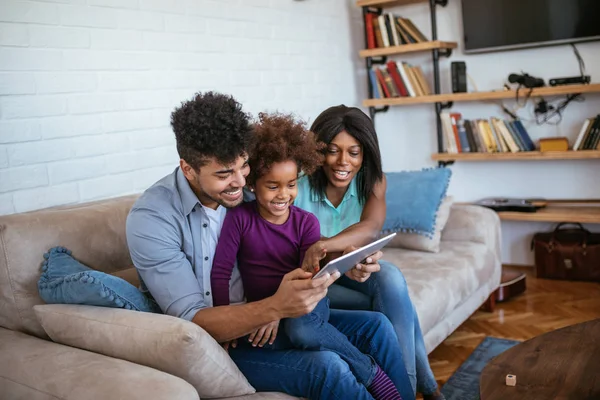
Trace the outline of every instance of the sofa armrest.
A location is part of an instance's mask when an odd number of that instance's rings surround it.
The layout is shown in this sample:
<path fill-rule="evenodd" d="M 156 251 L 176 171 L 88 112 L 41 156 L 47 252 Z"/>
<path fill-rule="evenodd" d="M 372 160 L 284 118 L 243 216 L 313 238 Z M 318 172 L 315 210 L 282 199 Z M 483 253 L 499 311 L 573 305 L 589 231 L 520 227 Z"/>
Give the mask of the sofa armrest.
<path fill-rule="evenodd" d="M 0 328 L 0 393 L 2 398 L 19 399 L 67 399 L 72 400 L 119 399 L 145 400 L 150 399 L 169 399 L 200 400 L 196 390 L 184 380 L 157 370 L 129 362 L 44 340 L 18 332 Z"/>
<path fill-rule="evenodd" d="M 487 208 L 479 206 L 462 204 L 454 204 L 451 209 L 448 221 L 442 232 L 442 241 L 465 241 L 484 244 L 494 252 L 500 260 L 501 248 L 501 227 L 500 220 L 496 212 Z"/>

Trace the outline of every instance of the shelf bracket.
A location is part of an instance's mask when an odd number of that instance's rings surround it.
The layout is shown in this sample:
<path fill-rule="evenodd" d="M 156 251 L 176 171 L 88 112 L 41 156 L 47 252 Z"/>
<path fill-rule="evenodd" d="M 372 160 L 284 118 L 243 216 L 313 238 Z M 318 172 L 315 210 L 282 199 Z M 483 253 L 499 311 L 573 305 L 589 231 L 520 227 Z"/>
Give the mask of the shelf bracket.
<path fill-rule="evenodd" d="M 389 110 L 389 106 L 385 106 L 381 108 L 371 107 L 370 106 L 369 111 L 371 119 L 372 120 L 374 120 L 375 115 L 378 113 L 382 112 L 386 112 Z"/>
<path fill-rule="evenodd" d="M 369 70 L 373 65 L 379 64 L 380 65 L 384 65 L 387 61 L 387 56 L 382 56 L 380 57 L 369 57 L 367 60 Z"/>
<path fill-rule="evenodd" d="M 449 58 L 452 54 L 452 49 L 450 48 L 445 48 L 447 49 L 442 49 L 438 50 L 439 54 L 439 56 L 444 57 L 445 57 Z"/>
<path fill-rule="evenodd" d="M 454 161 L 452 160 L 448 161 L 439 161 L 438 164 L 439 167 L 446 167 L 451 165 L 454 164 Z"/>
<path fill-rule="evenodd" d="M 439 103 L 440 105 L 440 109 L 442 110 L 451 108 L 453 106 L 453 102 L 451 101 L 449 102 L 443 103 Z"/>
<path fill-rule="evenodd" d="M 444 7 L 448 4 L 448 0 L 434 0 L 436 5 L 438 5 Z"/>

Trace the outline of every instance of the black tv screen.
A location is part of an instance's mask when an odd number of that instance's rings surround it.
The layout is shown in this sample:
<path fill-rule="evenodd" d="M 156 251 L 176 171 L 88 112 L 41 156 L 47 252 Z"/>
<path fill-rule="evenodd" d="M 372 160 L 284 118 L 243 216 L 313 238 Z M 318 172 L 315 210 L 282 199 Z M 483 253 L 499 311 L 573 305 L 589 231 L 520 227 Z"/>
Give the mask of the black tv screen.
<path fill-rule="evenodd" d="M 520 48 L 544 46 L 595 40 L 600 40 L 600 0 L 462 0 L 462 16 L 464 40 L 464 53 L 472 53 L 498 51 Z"/>

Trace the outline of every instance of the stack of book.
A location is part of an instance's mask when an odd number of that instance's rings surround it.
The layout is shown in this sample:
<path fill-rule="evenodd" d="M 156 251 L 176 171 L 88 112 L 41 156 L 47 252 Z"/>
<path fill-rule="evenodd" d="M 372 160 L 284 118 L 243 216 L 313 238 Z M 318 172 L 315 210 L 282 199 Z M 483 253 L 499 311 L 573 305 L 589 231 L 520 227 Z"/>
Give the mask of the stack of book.
<path fill-rule="evenodd" d="M 368 49 L 380 48 L 398 46 L 407 44 L 427 42 L 428 40 L 418 28 L 408 19 L 393 15 L 389 13 L 379 15 L 371 12 L 365 14 L 365 27 L 367 35 L 367 45 Z"/>
<path fill-rule="evenodd" d="M 590 118 L 585 121 L 573 147 L 573 151 L 584 150 L 600 150 L 600 114 L 594 118 Z"/>
<path fill-rule="evenodd" d="M 523 151 L 534 151 L 536 148 L 527 131 L 520 120 L 510 121 L 497 118 L 469 120 L 463 119 L 461 113 L 442 112 L 440 116 L 442 123 L 444 138 L 444 148 L 446 153 L 452 154 L 469 152 L 474 153 L 518 152 Z"/>
<path fill-rule="evenodd" d="M 400 62 L 390 61 L 382 68 L 374 67 L 369 71 L 369 76 L 373 90 L 373 98 L 414 97 L 427 95 L 431 94 L 431 89 L 424 76 L 422 69 L 418 66 L 413 66 L 405 62 Z"/>

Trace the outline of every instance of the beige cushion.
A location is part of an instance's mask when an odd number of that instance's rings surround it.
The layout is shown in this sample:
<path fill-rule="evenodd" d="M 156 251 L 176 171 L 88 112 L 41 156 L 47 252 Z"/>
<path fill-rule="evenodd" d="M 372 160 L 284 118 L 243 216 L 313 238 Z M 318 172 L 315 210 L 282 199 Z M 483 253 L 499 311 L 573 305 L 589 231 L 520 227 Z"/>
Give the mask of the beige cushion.
<path fill-rule="evenodd" d="M 34 313 L 32 306 L 45 303 L 39 296 L 37 284 L 40 277 L 43 254 L 53 247 L 59 245 L 67 248 L 77 255 L 77 260 L 93 269 L 108 273 L 118 273 L 131 268 L 132 264 L 126 241 L 125 222 L 130 209 L 138 196 L 135 195 L 89 203 L 65 206 L 12 215 L 0 216 L 0 326 L 43 338 L 47 338 Z"/>
<path fill-rule="evenodd" d="M 412 233 L 408 233 L 398 232 L 391 242 L 386 246 L 392 248 L 401 248 L 436 253 L 440 252 L 440 247 L 441 233 L 445 226 L 448 220 L 453 200 L 452 196 L 446 196 L 441 203 L 436 215 L 435 230 L 434 235 L 430 238 L 426 236 Z"/>
<path fill-rule="evenodd" d="M 53 304 L 35 306 L 34 311 L 41 325 L 53 341 L 151 367 L 179 377 L 192 384 L 202 398 L 230 397 L 255 393 L 255 390 L 249 383 L 222 347 L 205 331 L 194 323 L 167 315 L 147 313 L 129 310 L 77 305 Z"/>
<path fill-rule="evenodd" d="M 428 253 L 419 251 L 395 248 L 385 250 L 384 259 L 398 267 L 402 272 L 408 285 L 410 296 L 418 314 L 422 331 L 426 332 L 453 312 L 453 310 L 490 280 L 496 272 L 498 267 L 497 254 L 490 248 L 480 243 L 464 242 L 441 241 L 439 253 Z"/>
<path fill-rule="evenodd" d="M 187 382 L 182 379 L 155 369 L 80 349 L 55 343 L 18 332 L 0 328 L 0 399 L 5 400 L 115 400 L 119 399 L 136 400 L 200 400 L 197 391 Z"/>

